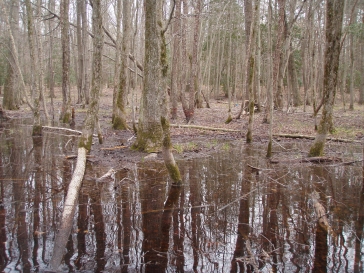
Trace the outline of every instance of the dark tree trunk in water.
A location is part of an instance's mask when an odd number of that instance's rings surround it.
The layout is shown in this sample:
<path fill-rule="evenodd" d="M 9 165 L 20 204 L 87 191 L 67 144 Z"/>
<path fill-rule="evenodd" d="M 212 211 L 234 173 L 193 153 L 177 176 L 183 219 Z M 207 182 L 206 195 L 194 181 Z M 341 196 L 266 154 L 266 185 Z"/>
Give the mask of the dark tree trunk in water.
<path fill-rule="evenodd" d="M 344 1 L 340 0 L 327 0 L 326 38 L 325 57 L 324 71 L 323 94 L 323 105 L 322 116 L 315 140 L 309 151 L 309 156 L 322 156 L 323 154 L 327 133 L 333 130 L 333 108 L 335 99 L 337 82 L 338 82 L 338 72 L 340 52 L 340 46 L 342 33 L 342 29 L 344 5 Z"/>

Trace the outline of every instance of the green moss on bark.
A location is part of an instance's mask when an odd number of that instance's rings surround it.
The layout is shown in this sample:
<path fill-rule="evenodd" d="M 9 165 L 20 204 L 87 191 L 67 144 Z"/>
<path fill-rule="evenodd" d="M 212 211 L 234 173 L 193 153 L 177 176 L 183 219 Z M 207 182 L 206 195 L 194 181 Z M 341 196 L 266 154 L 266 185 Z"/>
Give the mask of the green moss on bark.
<path fill-rule="evenodd" d="M 138 149 L 136 150 L 147 152 L 147 153 L 158 152 L 161 150 L 162 146 L 162 141 L 163 135 L 162 128 L 160 123 L 155 123 L 151 124 L 149 123 L 146 128 L 139 127 L 138 131 L 137 140 L 133 145 L 132 149 Z"/>
<path fill-rule="evenodd" d="M 88 151 L 92 150 L 91 149 L 92 143 L 92 135 L 91 135 L 87 137 L 86 136 L 82 136 L 80 137 L 78 147 L 80 148 L 84 148 Z"/>
<path fill-rule="evenodd" d="M 33 136 L 41 136 L 42 134 L 42 126 L 40 125 L 33 125 L 32 137 Z"/>
<path fill-rule="evenodd" d="M 69 123 L 71 118 L 71 113 L 70 112 L 66 112 L 63 117 L 62 122 L 65 123 Z"/>
<path fill-rule="evenodd" d="M 308 156 L 310 157 L 323 156 L 323 154 L 325 143 L 322 141 L 315 141 L 315 142 L 311 147 Z"/>
<path fill-rule="evenodd" d="M 272 140 L 270 140 L 268 144 L 266 157 L 269 158 L 273 157 L 272 156 Z"/>
<path fill-rule="evenodd" d="M 177 165 L 175 164 L 165 164 L 169 174 L 172 180 L 174 185 L 182 185 L 182 181 L 179 169 Z"/>
<path fill-rule="evenodd" d="M 232 120 L 231 114 L 230 113 L 226 121 L 225 120 L 225 124 L 229 124 Z"/>
<path fill-rule="evenodd" d="M 114 116 L 112 124 L 112 128 L 115 130 L 127 130 L 128 128 L 127 124 L 126 124 L 125 120 L 118 116 Z"/>

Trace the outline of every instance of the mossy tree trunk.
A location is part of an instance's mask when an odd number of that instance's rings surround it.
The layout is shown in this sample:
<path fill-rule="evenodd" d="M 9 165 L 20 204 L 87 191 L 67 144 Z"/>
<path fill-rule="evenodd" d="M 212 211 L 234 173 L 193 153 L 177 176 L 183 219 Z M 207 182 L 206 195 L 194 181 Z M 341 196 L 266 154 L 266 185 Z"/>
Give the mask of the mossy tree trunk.
<path fill-rule="evenodd" d="M 338 72 L 340 52 L 340 45 L 342 33 L 342 29 L 344 5 L 344 1 L 340 0 L 328 0 L 326 4 L 327 7 L 326 12 L 326 38 L 325 53 L 324 68 L 323 91 L 323 105 L 322 116 L 315 140 L 309 151 L 309 156 L 322 156 L 323 154 L 327 133 L 333 130 L 333 108 L 335 99 L 337 82 L 338 82 Z"/>
<path fill-rule="evenodd" d="M 65 247 L 71 231 L 78 198 L 78 194 L 81 186 L 85 170 L 86 162 L 86 155 L 91 149 L 93 132 L 96 125 L 99 106 L 99 96 L 101 88 L 102 68 L 102 53 L 104 41 L 102 25 L 102 15 L 101 4 L 102 0 L 93 0 L 93 13 L 92 17 L 94 38 L 93 41 L 92 82 L 91 93 L 91 102 L 87 112 L 83 130 L 79 142 L 77 162 L 71 181 L 68 188 L 67 195 L 65 199 L 59 231 L 56 235 L 53 253 L 50 263 L 50 268 L 57 270 L 61 263 L 64 253 Z"/>
<path fill-rule="evenodd" d="M 128 61 L 131 47 L 130 45 L 131 37 L 131 26 L 130 28 L 131 20 L 131 5 L 130 0 L 123 0 L 123 33 L 121 53 L 121 63 L 119 83 L 117 96 L 116 101 L 116 108 L 113 114 L 113 128 L 116 129 L 123 130 L 128 128 L 126 120 L 126 111 L 127 99 L 129 83 Z"/>
<path fill-rule="evenodd" d="M 141 104 L 139 116 L 137 139 L 133 147 L 146 152 L 156 152 L 161 150 L 162 146 L 162 142 L 163 132 L 160 119 L 161 115 L 161 105 L 162 93 L 163 91 L 161 87 L 161 68 L 160 59 L 161 55 L 160 42 L 160 36 L 162 23 L 160 14 L 161 12 L 161 1 L 157 0 L 151 0 L 144 3 L 145 11 L 145 53 L 144 76 L 144 87 L 142 93 Z"/>

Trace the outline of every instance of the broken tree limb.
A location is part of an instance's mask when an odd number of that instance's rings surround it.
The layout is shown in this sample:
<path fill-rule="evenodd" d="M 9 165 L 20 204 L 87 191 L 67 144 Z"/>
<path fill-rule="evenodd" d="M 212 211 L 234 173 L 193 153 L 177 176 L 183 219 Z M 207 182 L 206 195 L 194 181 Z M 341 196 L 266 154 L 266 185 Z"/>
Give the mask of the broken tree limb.
<path fill-rule="evenodd" d="M 184 128 L 198 129 L 203 130 L 217 131 L 228 132 L 241 132 L 241 130 L 230 129 L 224 128 L 217 128 L 204 126 L 192 125 L 188 125 L 174 124 L 170 124 L 171 127 Z"/>
<path fill-rule="evenodd" d="M 42 129 L 48 132 L 57 133 L 66 133 L 74 135 L 81 135 L 82 133 L 81 131 L 65 128 L 59 127 L 43 126 L 42 125 Z"/>
<path fill-rule="evenodd" d="M 50 268 L 57 270 L 60 265 L 64 255 L 65 251 L 65 247 L 69 237 L 72 227 L 74 215 L 75 213 L 79 190 L 81 186 L 85 171 L 86 161 L 86 156 L 87 150 L 83 147 L 78 148 L 78 154 L 76 166 L 70 184 L 69 183 L 67 194 L 64 203 L 64 207 L 60 224 L 59 230 L 55 237 L 53 253 L 50 263 Z"/>

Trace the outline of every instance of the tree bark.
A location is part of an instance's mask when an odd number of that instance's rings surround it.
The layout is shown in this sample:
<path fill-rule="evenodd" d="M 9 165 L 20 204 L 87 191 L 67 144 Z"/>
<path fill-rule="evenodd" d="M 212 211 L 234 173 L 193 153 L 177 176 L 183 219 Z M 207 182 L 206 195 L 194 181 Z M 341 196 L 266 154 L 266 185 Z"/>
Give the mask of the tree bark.
<path fill-rule="evenodd" d="M 161 24 L 159 12 L 161 12 L 161 1 L 155 0 L 151 0 L 144 3 L 145 13 L 145 48 L 144 81 L 144 87 L 142 93 L 141 104 L 139 116 L 138 130 L 137 139 L 133 146 L 139 150 L 150 152 L 160 151 L 162 147 L 162 142 L 163 132 L 160 119 L 161 115 L 161 102 L 163 89 L 161 91 L 161 70 L 162 70 L 160 62 L 160 36 Z"/>
<path fill-rule="evenodd" d="M 130 26 L 131 16 L 131 4 L 130 0 L 123 0 L 123 34 L 121 54 L 121 63 L 119 83 L 119 87 L 118 91 L 116 104 L 117 108 L 113 116 L 113 129 L 124 130 L 129 128 L 126 121 L 126 110 L 128 90 L 129 85 L 128 68 L 128 56 L 130 52 L 131 30 Z"/>
<path fill-rule="evenodd" d="M 171 72 L 171 85 L 170 89 L 171 111 L 171 119 L 173 120 L 177 119 L 177 115 L 178 99 L 180 95 L 180 71 L 181 64 L 180 61 L 181 60 L 180 55 L 181 37 L 180 39 L 181 33 L 181 0 L 176 0 L 175 3 L 176 4 L 175 11 L 175 17 L 172 29 L 173 29 L 173 56 Z"/>
<path fill-rule="evenodd" d="M 62 107 L 60 119 L 63 123 L 68 123 L 71 118 L 71 111 L 70 107 L 71 103 L 70 90 L 70 45 L 69 22 L 69 0 L 62 0 L 61 3 L 61 14 L 60 18 L 61 22 L 61 34 L 62 56 Z"/>
<path fill-rule="evenodd" d="M 285 33 L 285 8 L 286 0 L 278 0 L 279 17 L 277 33 L 277 37 L 274 54 L 273 61 L 273 92 L 275 96 L 275 107 L 280 110 L 284 109 L 283 108 L 283 92 L 281 83 L 283 74 L 282 71 L 282 65 L 283 49 Z"/>
<path fill-rule="evenodd" d="M 3 104 L 3 110 L 14 110 L 18 109 L 21 103 L 20 94 L 20 86 L 17 78 L 19 77 L 16 68 L 15 63 L 14 56 L 18 55 L 17 52 L 13 52 L 14 49 L 17 50 L 17 48 L 11 48 L 11 41 L 9 37 L 9 48 L 7 51 L 7 58 L 9 61 L 8 66 L 7 73 L 5 77 L 4 89 Z M 15 44 L 18 44 L 19 26 L 19 1 L 15 0 L 9 2 L 10 6 L 9 16 L 11 17 L 10 20 L 11 27 L 14 40 L 16 41 Z"/>
<path fill-rule="evenodd" d="M 340 52 L 340 45 L 342 33 L 342 29 L 344 5 L 344 1 L 338 0 L 328 0 L 326 4 L 327 9 L 326 14 L 326 39 L 325 52 L 324 71 L 323 94 L 323 110 L 319 128 L 314 142 L 309 151 L 309 156 L 322 156 L 323 154 L 327 133 L 333 130 L 333 108 L 335 99 L 337 82 L 338 80 L 338 72 Z"/>
<path fill-rule="evenodd" d="M 32 87 L 33 109 L 33 131 L 32 136 L 40 136 L 42 132 L 42 128 L 40 116 L 40 99 L 39 80 L 40 80 L 38 71 L 40 66 L 39 59 L 37 58 L 35 38 L 35 29 L 33 19 L 33 10 L 31 5 L 30 0 L 25 1 L 27 16 L 27 23 L 28 37 L 30 56 L 30 64 L 32 75 L 32 81 L 31 83 Z"/>

